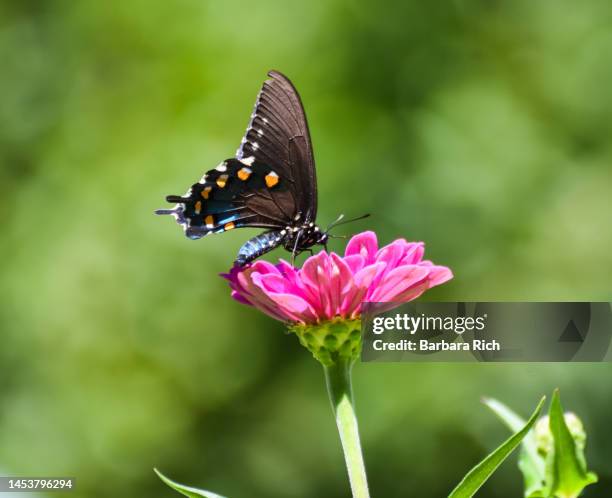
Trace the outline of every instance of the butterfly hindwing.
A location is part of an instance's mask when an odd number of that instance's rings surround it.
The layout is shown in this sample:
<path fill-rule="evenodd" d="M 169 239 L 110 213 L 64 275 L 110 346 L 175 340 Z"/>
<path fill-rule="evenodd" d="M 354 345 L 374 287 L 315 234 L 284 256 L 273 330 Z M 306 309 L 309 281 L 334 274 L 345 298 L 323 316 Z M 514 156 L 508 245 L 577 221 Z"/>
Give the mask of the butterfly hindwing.
<path fill-rule="evenodd" d="M 271 228 L 284 227 L 295 208 L 292 204 L 292 197 L 288 190 L 287 186 L 273 169 L 266 165 L 255 161 L 244 162 L 232 157 L 222 163 L 214 169 L 207 172 L 199 183 L 194 184 L 184 196 L 168 196 L 167 201 L 178 203 L 171 212 L 184 227 L 187 237 L 196 239 L 212 233 L 218 233 L 232 229 L 248 226 L 252 227 Z M 284 200 L 283 204 L 278 206 L 276 199 Z"/>

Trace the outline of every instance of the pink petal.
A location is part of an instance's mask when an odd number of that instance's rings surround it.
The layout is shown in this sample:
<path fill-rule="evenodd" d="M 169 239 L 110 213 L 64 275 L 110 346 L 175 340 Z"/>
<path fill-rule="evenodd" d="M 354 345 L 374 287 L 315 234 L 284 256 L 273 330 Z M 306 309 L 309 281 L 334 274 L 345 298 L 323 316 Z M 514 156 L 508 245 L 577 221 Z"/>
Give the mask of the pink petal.
<path fill-rule="evenodd" d="M 430 269 L 430 273 L 428 279 L 429 284 L 429 288 L 440 285 L 453 278 L 453 273 L 449 268 L 442 266 L 431 266 Z"/>
<path fill-rule="evenodd" d="M 358 254 L 362 256 L 367 264 L 371 263 L 374 261 L 378 248 L 377 238 L 375 233 L 371 231 L 366 231 L 352 237 L 347 246 L 345 252 L 345 256 L 348 256 Z"/>
<path fill-rule="evenodd" d="M 266 261 L 258 260 L 248 269 L 252 272 L 256 272 L 262 274 L 276 274 L 281 275 L 280 270 L 274 265 Z"/>
<path fill-rule="evenodd" d="M 408 243 L 406 248 L 405 253 L 400 263 L 401 265 L 408 264 L 416 264 L 422 261 L 425 249 L 423 242 L 416 242 L 414 243 Z"/>
<path fill-rule="evenodd" d="M 232 298 L 241 303 L 246 305 L 253 306 L 251 302 L 241 293 L 235 290 L 232 290 L 231 295 Z"/>
<path fill-rule="evenodd" d="M 254 306 L 262 311 L 278 320 L 283 321 L 291 321 L 293 318 L 285 313 L 271 300 L 269 296 L 264 293 L 260 291 L 255 291 L 249 298 L 253 305 Z"/>
<path fill-rule="evenodd" d="M 352 270 L 344 259 L 335 253 L 331 253 L 331 259 L 338 271 L 338 277 L 340 286 L 339 291 L 340 295 L 343 295 L 350 291 L 350 288 L 354 285 L 353 278 L 353 272 Z"/>
<path fill-rule="evenodd" d="M 392 301 L 383 302 L 376 305 L 375 309 L 377 313 L 378 313 L 390 310 L 402 303 L 408 302 L 413 300 L 417 298 L 425 292 L 428 288 L 428 284 L 427 280 L 426 280 L 415 286 L 411 287 L 404 292 L 394 297 Z"/>
<path fill-rule="evenodd" d="M 287 281 L 288 287 L 287 287 L 291 292 L 296 294 L 308 300 L 310 296 L 310 294 L 300 276 L 300 271 L 295 268 L 285 261 L 281 259 L 277 266 Z"/>
<path fill-rule="evenodd" d="M 357 273 L 353 278 L 355 285 L 353 290 L 346 295 L 342 306 L 341 313 L 344 316 L 354 317 L 360 310 L 361 304 L 368 292 L 370 286 L 378 274 L 384 271 L 386 264 L 381 262 L 366 267 Z"/>
<path fill-rule="evenodd" d="M 426 280 L 415 286 L 411 287 L 407 289 L 403 292 L 397 295 L 393 298 L 392 302 L 398 304 L 411 301 L 417 298 L 425 292 L 429 288 L 429 284 L 427 280 Z"/>
<path fill-rule="evenodd" d="M 327 281 L 324 274 L 322 275 L 320 271 L 321 267 L 325 266 L 328 255 L 322 251 L 316 255 L 311 257 L 306 260 L 300 272 L 300 278 L 307 292 L 308 300 L 315 309 L 324 314 L 326 298 L 325 293 L 325 288 Z"/>
<path fill-rule="evenodd" d="M 384 261 L 387 265 L 387 271 L 389 271 L 397 266 L 404 255 L 406 246 L 407 245 L 406 241 L 402 239 L 399 239 L 395 241 L 379 250 L 376 256 L 376 261 Z"/>
<path fill-rule="evenodd" d="M 349 256 L 345 256 L 343 259 L 348 266 L 351 270 L 353 274 L 357 272 L 362 269 L 365 265 L 365 258 L 358 254 L 354 254 Z"/>
<path fill-rule="evenodd" d="M 396 268 L 383 277 L 372 294 L 368 296 L 368 301 L 377 302 L 382 302 L 393 301 L 396 296 L 404 292 L 408 289 L 420 283 L 425 280 L 429 273 L 429 268 L 417 265 L 408 265 Z"/>
<path fill-rule="evenodd" d="M 354 279 L 357 286 L 362 287 L 370 287 L 373 281 L 380 275 L 385 271 L 387 265 L 383 262 L 378 262 L 371 265 L 367 266 L 355 274 Z"/>
<path fill-rule="evenodd" d="M 317 315 L 307 302 L 303 299 L 297 296 L 290 294 L 274 293 L 270 293 L 269 296 L 271 299 L 283 312 L 292 321 L 299 321 L 305 323 L 311 323 L 317 320 Z"/>
<path fill-rule="evenodd" d="M 319 284 L 319 294 L 320 300 L 324 313 L 324 318 L 331 318 L 334 313 L 333 307 L 335 290 L 332 286 L 331 264 L 327 257 L 320 266 L 317 267 L 317 276 Z"/>
<path fill-rule="evenodd" d="M 287 279 L 280 275 L 271 274 L 263 275 L 257 273 L 253 273 L 252 278 L 253 282 L 261 288 L 264 292 L 268 293 L 272 292 L 281 293 L 290 292 L 289 287 L 290 287 L 289 283 Z"/>

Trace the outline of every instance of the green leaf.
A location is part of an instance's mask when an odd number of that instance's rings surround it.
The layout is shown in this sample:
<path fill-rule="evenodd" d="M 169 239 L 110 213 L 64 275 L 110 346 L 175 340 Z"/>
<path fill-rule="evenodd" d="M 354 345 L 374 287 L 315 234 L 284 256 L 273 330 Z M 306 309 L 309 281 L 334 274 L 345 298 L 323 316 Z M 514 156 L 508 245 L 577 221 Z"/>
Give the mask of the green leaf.
<path fill-rule="evenodd" d="M 545 496 L 544 486 L 545 476 L 545 466 L 544 459 L 538 454 L 534 431 L 530 430 L 522 441 L 521 450 L 519 456 L 518 465 L 523 475 L 524 481 L 524 496 L 527 498 L 534 498 L 538 496 Z M 494 399 L 486 398 L 482 401 L 509 427 L 512 432 L 518 432 L 526 423 L 526 421 L 505 405 Z"/>
<path fill-rule="evenodd" d="M 584 456 L 577 451 L 576 444 L 566 423 L 560 400 L 558 389 L 554 391 L 549 411 L 550 430 L 553 436 L 554 444 L 550 466 L 552 489 L 552 495 L 559 498 L 576 498 L 586 486 L 597 481 L 597 476 L 591 472 L 587 472 Z"/>
<path fill-rule="evenodd" d="M 517 432 L 526 424 L 526 420 L 521 417 L 504 404 L 496 399 L 484 397 L 481 401 L 489 408 L 509 427 L 512 432 Z"/>
<path fill-rule="evenodd" d="M 193 487 L 185 486 L 173 481 L 167 477 L 162 474 L 159 470 L 155 469 L 154 470 L 156 473 L 163 482 L 173 489 L 186 496 L 189 498 L 224 498 L 222 496 L 212 492 L 198 489 Z"/>
<path fill-rule="evenodd" d="M 474 495 L 477 491 L 499 466 L 520 443 L 535 423 L 541 411 L 545 398 L 544 396 L 527 422 L 524 426 L 478 464 L 470 471 L 450 494 L 448 498 L 468 498 Z"/>

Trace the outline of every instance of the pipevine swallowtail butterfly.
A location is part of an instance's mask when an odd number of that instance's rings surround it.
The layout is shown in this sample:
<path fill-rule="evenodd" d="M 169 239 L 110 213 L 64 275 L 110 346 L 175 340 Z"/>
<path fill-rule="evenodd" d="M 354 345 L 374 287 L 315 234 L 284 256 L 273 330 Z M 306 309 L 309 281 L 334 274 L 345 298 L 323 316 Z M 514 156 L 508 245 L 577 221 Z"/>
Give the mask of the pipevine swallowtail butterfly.
<path fill-rule="evenodd" d="M 306 117 L 298 92 L 288 78 L 279 72 L 271 70 L 257 98 L 246 132 L 234 158 L 224 160 L 216 168 L 206 172 L 200 181 L 192 186 L 183 196 L 168 195 L 166 201 L 177 204 L 173 208 L 156 210 L 156 214 L 173 215 L 189 239 L 198 239 L 212 233 L 221 233 L 235 228 L 252 227 L 267 229 L 264 233 L 250 239 L 240 248 L 235 263 L 242 266 L 281 245 L 292 253 L 292 257 L 318 244 L 326 246 L 328 239 L 328 230 L 322 231 L 315 221 L 317 212 L 317 187 L 315 165 Z"/>

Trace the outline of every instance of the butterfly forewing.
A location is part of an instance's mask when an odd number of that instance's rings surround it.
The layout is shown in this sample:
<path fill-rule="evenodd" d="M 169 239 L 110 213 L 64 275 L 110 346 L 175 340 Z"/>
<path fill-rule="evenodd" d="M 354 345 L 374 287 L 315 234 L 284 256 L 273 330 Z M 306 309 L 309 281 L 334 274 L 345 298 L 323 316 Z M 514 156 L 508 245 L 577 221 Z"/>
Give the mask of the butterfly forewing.
<path fill-rule="evenodd" d="M 271 71 L 267 74 L 271 77 L 264 84 L 258 96 L 249 125 L 237 154 L 238 159 L 253 157 L 262 163 L 272 165 L 281 177 L 289 183 L 289 189 L 293 196 L 295 207 L 294 215 L 301 214 L 303 219 L 315 220 L 316 216 L 317 202 L 317 191 L 315 165 L 306 116 L 298 93 L 290 81 L 283 75 L 275 71 Z"/>

